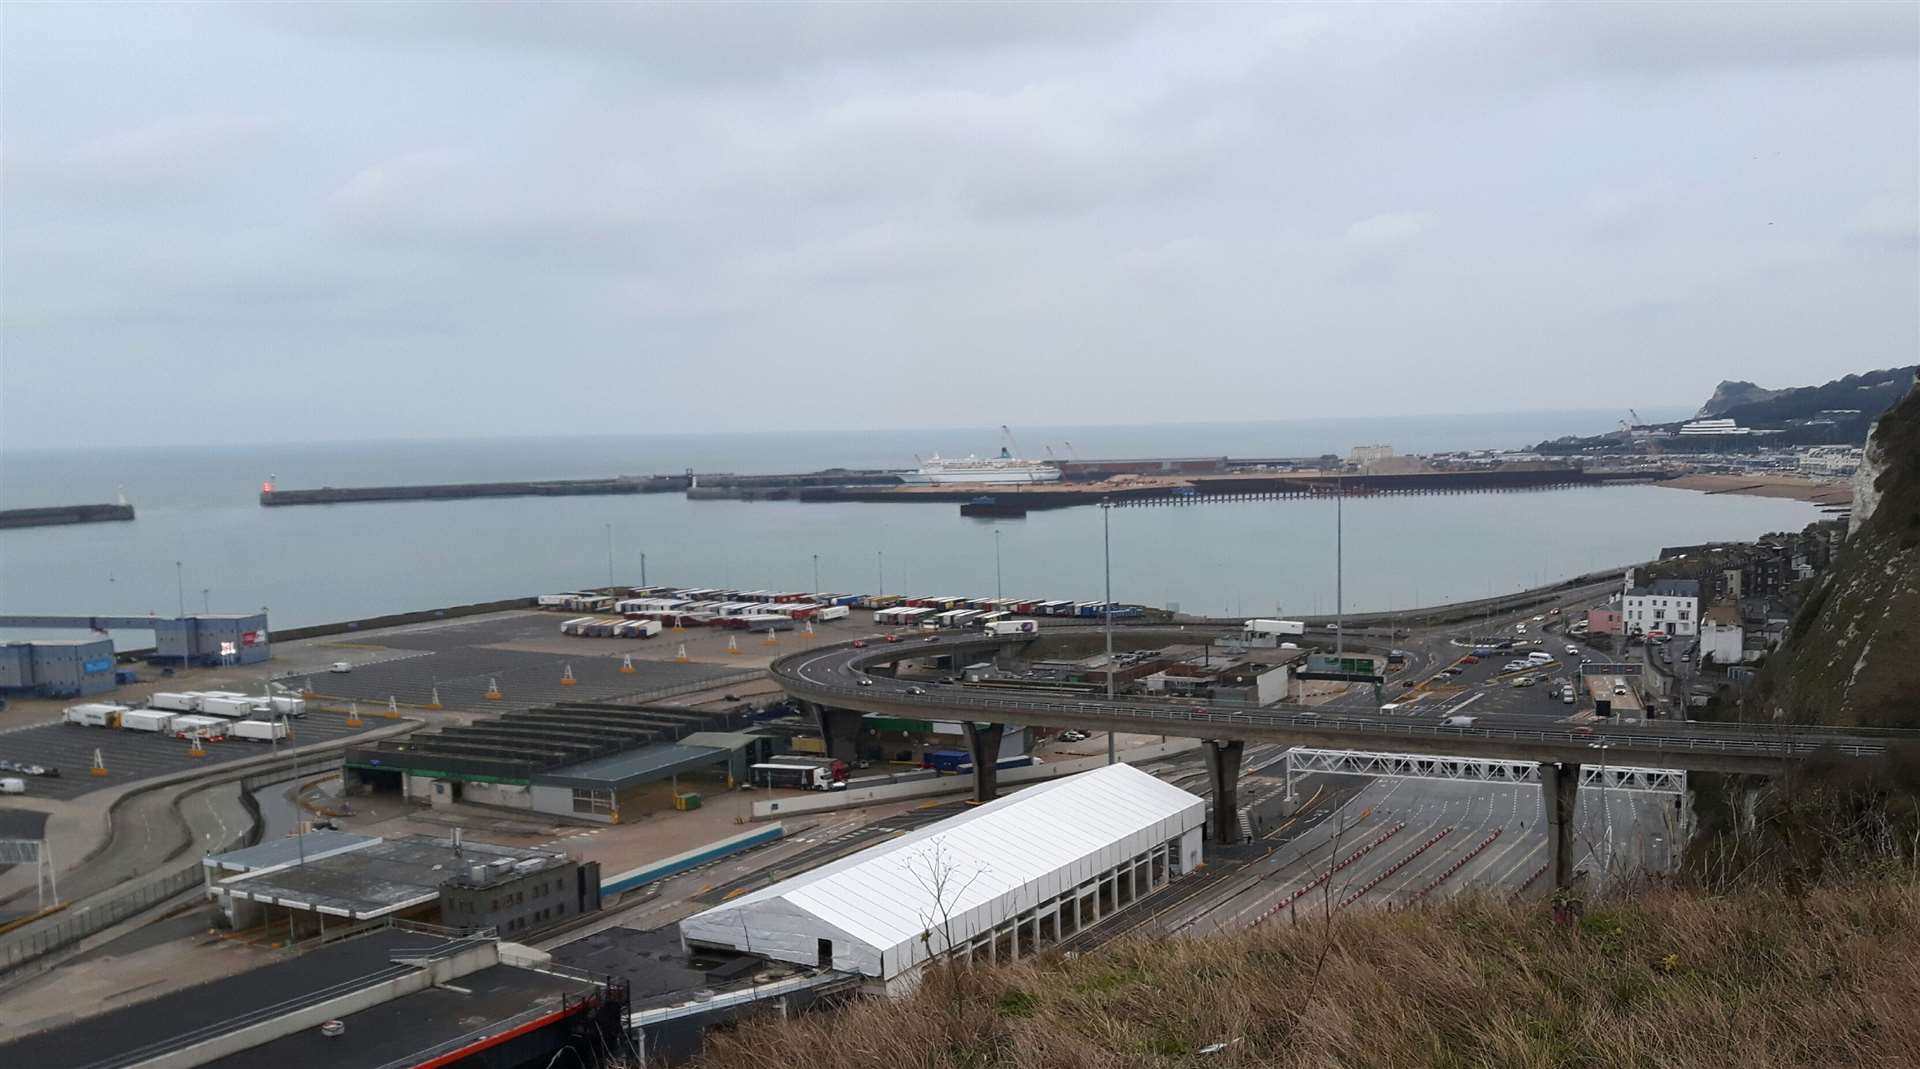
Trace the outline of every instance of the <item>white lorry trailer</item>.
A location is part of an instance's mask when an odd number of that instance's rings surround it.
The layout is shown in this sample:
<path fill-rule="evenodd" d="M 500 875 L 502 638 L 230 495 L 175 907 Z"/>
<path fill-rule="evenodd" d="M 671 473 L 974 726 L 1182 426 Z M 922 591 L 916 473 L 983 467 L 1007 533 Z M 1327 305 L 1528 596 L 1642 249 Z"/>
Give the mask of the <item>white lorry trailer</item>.
<path fill-rule="evenodd" d="M 184 713 L 198 712 L 198 694 L 191 692 L 156 692 L 147 699 L 148 706 L 153 709 Z"/>
<path fill-rule="evenodd" d="M 158 733 L 168 732 L 174 720 L 179 714 L 171 711 L 151 709 L 130 709 L 121 715 L 121 725 L 122 730 Z"/>
<path fill-rule="evenodd" d="M 211 740 L 225 739 L 231 721 L 218 717 L 188 714 L 177 716 L 172 721 L 171 730 L 177 739 L 196 738 Z"/>
<path fill-rule="evenodd" d="M 63 718 L 66 723 L 98 727 L 118 727 L 123 714 L 129 711 L 127 707 L 108 703 L 84 703 L 67 707 L 64 711 Z"/>
<path fill-rule="evenodd" d="M 1038 621 L 1030 618 L 1013 618 L 989 621 L 986 627 L 987 633 L 994 635 L 1008 635 L 1037 634 L 1039 627 Z"/>
<path fill-rule="evenodd" d="M 200 704 L 200 712 L 204 715 L 237 720 L 252 716 L 255 712 L 255 699 L 247 696 L 229 697 L 225 696 L 203 695 Z"/>
<path fill-rule="evenodd" d="M 241 740 L 267 742 L 289 738 L 289 729 L 285 723 L 254 720 L 238 720 L 230 723 L 228 733 L 230 737 Z"/>

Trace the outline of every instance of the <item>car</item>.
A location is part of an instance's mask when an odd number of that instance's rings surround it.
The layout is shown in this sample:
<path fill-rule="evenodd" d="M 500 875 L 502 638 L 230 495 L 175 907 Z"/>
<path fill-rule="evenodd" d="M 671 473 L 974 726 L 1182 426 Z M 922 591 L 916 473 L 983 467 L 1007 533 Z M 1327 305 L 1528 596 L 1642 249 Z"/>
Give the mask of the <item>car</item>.
<path fill-rule="evenodd" d="M 873 685 L 873 680 L 871 677 L 863 676 L 857 680 L 859 686 L 865 687 Z"/>
<path fill-rule="evenodd" d="M 928 642 L 938 642 L 941 637 L 937 634 L 927 634 L 923 641 Z"/>
<path fill-rule="evenodd" d="M 1590 735 L 1594 734 L 1593 728 L 1586 725 L 1577 725 L 1571 731 L 1577 735 Z"/>
<path fill-rule="evenodd" d="M 1469 655 L 1461 659 L 1461 663 L 1470 665 L 1479 663 L 1479 656 Z"/>
<path fill-rule="evenodd" d="M 1570 655 L 1578 655 L 1580 651 L 1576 645 L 1572 644 L 1567 644 L 1565 647 L 1565 652 Z"/>
<path fill-rule="evenodd" d="M 346 674 L 354 671 L 351 662 L 341 661 L 331 663 L 328 669 L 329 673 L 340 674 Z"/>
<path fill-rule="evenodd" d="M 1575 694 L 1571 689 L 1563 692 L 1561 700 L 1565 704 L 1576 704 L 1576 699 Z"/>
<path fill-rule="evenodd" d="M 1559 607 L 1554 607 L 1549 610 L 1549 615 L 1560 615 L 1562 611 Z"/>
<path fill-rule="evenodd" d="M 909 686 L 905 693 L 909 695 L 921 696 L 927 693 L 924 688 L 917 686 Z"/>
<path fill-rule="evenodd" d="M 852 647 L 858 649 L 866 648 L 867 644 L 866 640 L 862 639 L 855 639 L 852 643 Z"/>
<path fill-rule="evenodd" d="M 899 635 L 890 633 L 884 636 L 884 640 L 888 643 L 896 643 L 900 641 Z"/>
<path fill-rule="evenodd" d="M 1517 624 L 1515 630 L 1517 634 L 1523 635 L 1527 633 L 1527 628 L 1525 624 Z"/>
<path fill-rule="evenodd" d="M 1546 616 L 1543 614 L 1541 615 L 1536 615 L 1532 618 L 1534 622 L 1543 622 L 1546 620 Z"/>
<path fill-rule="evenodd" d="M 1192 715 L 1200 717 L 1207 717 L 1209 714 L 1207 708 L 1196 706 L 1190 709 Z"/>
<path fill-rule="evenodd" d="M 1628 694 L 1628 689 L 1625 685 L 1619 684 L 1615 684 L 1613 688 L 1613 694 L 1617 696 L 1623 696 Z"/>
<path fill-rule="evenodd" d="M 1682 661 L 1689 661 L 1692 659 L 1692 655 L 1691 651 L 1683 651 L 1680 656 Z"/>
<path fill-rule="evenodd" d="M 1535 686 L 1535 679 L 1530 676 L 1523 676 L 1512 681 L 1510 686 L 1514 688 L 1529 688 Z"/>

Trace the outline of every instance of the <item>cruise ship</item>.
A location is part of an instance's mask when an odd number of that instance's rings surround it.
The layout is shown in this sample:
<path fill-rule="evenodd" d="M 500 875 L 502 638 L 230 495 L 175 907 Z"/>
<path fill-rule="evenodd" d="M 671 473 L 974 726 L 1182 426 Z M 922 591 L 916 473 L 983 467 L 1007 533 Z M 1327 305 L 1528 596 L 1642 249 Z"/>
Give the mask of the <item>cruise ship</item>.
<path fill-rule="evenodd" d="M 925 462 L 916 470 L 902 474 L 902 482 L 911 485 L 970 484 L 992 484 L 996 485 L 1045 483 L 1059 480 L 1062 475 L 1060 469 L 1049 464 L 1015 457 L 1003 446 L 998 456 L 985 458 L 970 455 L 961 459 L 947 459 L 935 456 Z"/>

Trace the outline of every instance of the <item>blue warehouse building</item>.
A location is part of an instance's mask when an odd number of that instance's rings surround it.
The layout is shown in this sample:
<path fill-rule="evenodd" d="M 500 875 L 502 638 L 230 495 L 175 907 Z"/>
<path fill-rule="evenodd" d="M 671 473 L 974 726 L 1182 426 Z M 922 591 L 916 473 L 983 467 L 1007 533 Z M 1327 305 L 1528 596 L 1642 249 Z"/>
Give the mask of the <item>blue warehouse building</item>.
<path fill-rule="evenodd" d="M 24 692 L 44 697 L 67 697 L 95 695 L 115 688 L 115 657 L 111 639 L 104 637 L 84 639 L 33 640 L 0 644 L 0 692 Z"/>

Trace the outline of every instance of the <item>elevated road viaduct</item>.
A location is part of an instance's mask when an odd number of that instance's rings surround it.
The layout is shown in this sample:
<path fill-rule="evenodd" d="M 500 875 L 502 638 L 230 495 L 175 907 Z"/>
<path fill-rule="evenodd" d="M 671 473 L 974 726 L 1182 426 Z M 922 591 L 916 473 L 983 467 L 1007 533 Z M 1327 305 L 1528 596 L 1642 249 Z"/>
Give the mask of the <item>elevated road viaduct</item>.
<path fill-rule="evenodd" d="M 1006 724 L 1190 737 L 1204 740 L 1214 801 L 1214 840 L 1232 844 L 1239 835 L 1236 798 L 1241 756 L 1247 743 L 1537 761 L 1550 833 L 1550 866 L 1557 887 L 1572 883 L 1574 807 L 1582 765 L 1604 755 L 1606 764 L 1773 776 L 1814 755 L 1871 760 L 1884 754 L 1890 733 L 1662 721 L 1588 727 L 1543 721 L 1539 716 L 1486 715 L 1463 727 L 1356 710 L 1132 697 L 1109 700 L 1080 696 L 981 694 L 965 686 L 898 679 L 894 666 L 915 659 L 952 667 L 997 655 L 1015 654 L 1044 637 L 936 633 L 902 635 L 899 642 L 844 643 L 788 655 L 769 666 L 775 681 L 815 717 L 830 753 L 851 759 L 862 713 L 956 721 L 965 725 L 974 757 L 975 800 L 995 797 L 995 756 Z M 1130 646 L 1143 639 L 1188 643 L 1205 636 L 1195 628 L 1159 630 L 1134 626 L 1125 630 Z"/>

